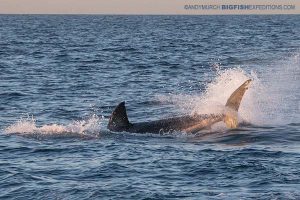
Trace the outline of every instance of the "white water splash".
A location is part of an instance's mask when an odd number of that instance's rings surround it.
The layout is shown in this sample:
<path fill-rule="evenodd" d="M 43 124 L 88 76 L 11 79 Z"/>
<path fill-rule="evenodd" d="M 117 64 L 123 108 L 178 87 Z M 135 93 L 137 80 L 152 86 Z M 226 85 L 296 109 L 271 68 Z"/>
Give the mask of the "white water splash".
<path fill-rule="evenodd" d="M 256 72 L 253 70 L 249 73 L 240 68 L 236 68 L 223 70 L 218 69 L 216 78 L 206 86 L 204 93 L 197 95 L 179 95 L 157 96 L 157 100 L 170 102 L 176 105 L 185 113 L 196 113 L 201 114 L 218 113 L 223 112 L 224 106 L 230 95 L 245 81 L 249 78 L 253 80 L 249 88 L 244 95 L 239 111 L 239 116 L 240 120 L 259 125 L 271 125 L 286 124 L 295 122 L 299 122 L 299 96 L 300 65 L 300 54 L 296 54 L 296 55 L 273 65 L 269 68 L 261 69 L 260 73 Z"/>
<path fill-rule="evenodd" d="M 4 131 L 7 134 L 20 134 L 24 135 L 29 134 L 52 135 L 73 135 L 75 134 L 81 136 L 97 136 L 101 128 L 101 123 L 103 118 L 95 115 L 93 115 L 93 116 L 86 120 L 74 121 L 69 124 L 65 125 L 54 124 L 44 125 L 43 125 L 39 127 L 36 125 L 36 121 L 32 116 L 31 118 L 27 117 L 26 119 L 21 119 L 15 123 L 6 128 Z"/>
<path fill-rule="evenodd" d="M 260 104 L 260 109 L 263 114 L 261 117 L 261 121 L 265 121 L 272 124 L 278 124 L 299 123 L 300 119 L 300 56 L 300 52 L 286 59 L 283 59 L 276 62 L 269 67 L 264 70 L 261 74 L 260 83 L 261 87 L 259 93 L 258 99 Z"/>
<path fill-rule="evenodd" d="M 236 89 L 244 82 L 250 78 L 253 79 L 250 89 L 246 92 L 242 105 L 241 105 L 239 114 L 244 120 L 248 120 L 249 116 L 245 110 L 246 105 L 251 106 L 251 104 L 245 102 L 252 101 L 253 97 L 252 90 L 253 82 L 256 82 L 256 77 L 255 73 L 250 74 L 246 74 L 245 71 L 239 68 L 229 69 L 222 71 L 219 70 L 217 73 L 217 77 L 210 83 L 206 87 L 205 91 L 200 95 L 181 95 L 159 96 L 156 97 L 161 101 L 167 101 L 177 105 L 185 113 L 193 114 L 194 113 L 201 114 L 222 113 L 227 100 L 232 93 Z"/>

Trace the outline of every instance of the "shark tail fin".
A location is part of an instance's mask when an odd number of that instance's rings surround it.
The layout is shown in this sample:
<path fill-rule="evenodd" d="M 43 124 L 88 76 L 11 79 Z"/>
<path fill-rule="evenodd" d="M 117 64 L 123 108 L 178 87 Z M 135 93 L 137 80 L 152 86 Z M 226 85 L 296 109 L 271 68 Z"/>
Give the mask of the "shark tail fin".
<path fill-rule="evenodd" d="M 131 125 L 129 122 L 126 111 L 125 102 L 121 102 L 115 109 L 112 113 L 110 117 L 109 122 L 107 128 L 112 131 L 126 131 L 129 126 Z"/>
<path fill-rule="evenodd" d="M 251 81 L 251 79 L 250 79 L 246 81 L 243 84 L 233 92 L 227 101 L 225 110 L 225 114 L 224 121 L 228 129 L 229 128 L 236 128 L 238 125 L 238 110 L 243 97 L 245 92 L 248 88 L 249 85 Z"/>

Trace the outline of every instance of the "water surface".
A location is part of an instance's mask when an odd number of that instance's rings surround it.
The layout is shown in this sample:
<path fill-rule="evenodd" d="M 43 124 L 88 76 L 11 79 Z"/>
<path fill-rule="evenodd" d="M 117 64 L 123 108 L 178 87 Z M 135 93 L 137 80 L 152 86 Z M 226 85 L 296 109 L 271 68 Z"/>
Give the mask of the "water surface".
<path fill-rule="evenodd" d="M 273 16 L 122 16 L 78 15 L 0 15 L 0 193 L 2 199 L 217 199 L 300 199 L 300 137 L 299 108 L 300 90 L 299 86 L 300 70 L 300 15 Z M 243 100 L 239 113 L 242 126 L 235 130 L 227 130 L 223 124 L 218 124 L 210 130 L 192 135 L 180 132 L 161 135 L 118 133 L 109 132 L 106 127 L 111 112 L 119 102 L 126 101 L 129 120 L 133 122 L 147 121 L 193 113 L 205 113 L 218 112 L 235 89 L 249 77 L 254 80 Z"/>

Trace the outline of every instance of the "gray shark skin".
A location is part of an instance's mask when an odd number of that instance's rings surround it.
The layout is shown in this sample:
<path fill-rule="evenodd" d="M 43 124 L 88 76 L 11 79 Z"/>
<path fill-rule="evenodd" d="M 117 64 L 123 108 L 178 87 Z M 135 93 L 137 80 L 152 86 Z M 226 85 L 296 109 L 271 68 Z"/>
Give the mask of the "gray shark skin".
<path fill-rule="evenodd" d="M 237 114 L 242 98 L 250 83 L 252 79 L 249 79 L 233 92 L 227 101 L 224 113 L 216 114 L 199 115 L 197 114 L 171 118 L 153 121 L 137 123 L 130 123 L 128 119 L 125 104 L 125 102 L 121 102 L 115 109 L 111 115 L 107 128 L 111 131 L 116 132 L 144 133 L 151 133 L 156 134 L 177 131 L 181 131 L 189 133 L 195 133 L 209 127 L 217 122 L 224 121 L 228 128 L 236 128 L 238 125 Z"/>

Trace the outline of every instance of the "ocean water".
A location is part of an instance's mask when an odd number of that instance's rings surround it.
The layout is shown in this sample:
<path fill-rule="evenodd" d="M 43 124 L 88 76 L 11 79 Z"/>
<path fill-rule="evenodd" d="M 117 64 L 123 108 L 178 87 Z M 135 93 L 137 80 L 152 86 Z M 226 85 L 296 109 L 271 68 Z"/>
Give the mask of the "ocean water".
<path fill-rule="evenodd" d="M 113 16 L 91 15 L 0 15 L 0 199 L 300 199 L 300 48 L 300 15 L 240 16 Z M 195 113 L 218 113 L 232 92 L 242 83 L 250 77 L 253 81 L 242 102 L 239 112 L 240 127 L 233 130 L 226 129 L 223 123 L 218 123 L 210 129 L 194 134 L 179 132 L 156 135 L 150 134 L 113 133 L 106 128 L 110 114 L 116 105 L 125 100 L 130 122 L 139 122 Z"/>

